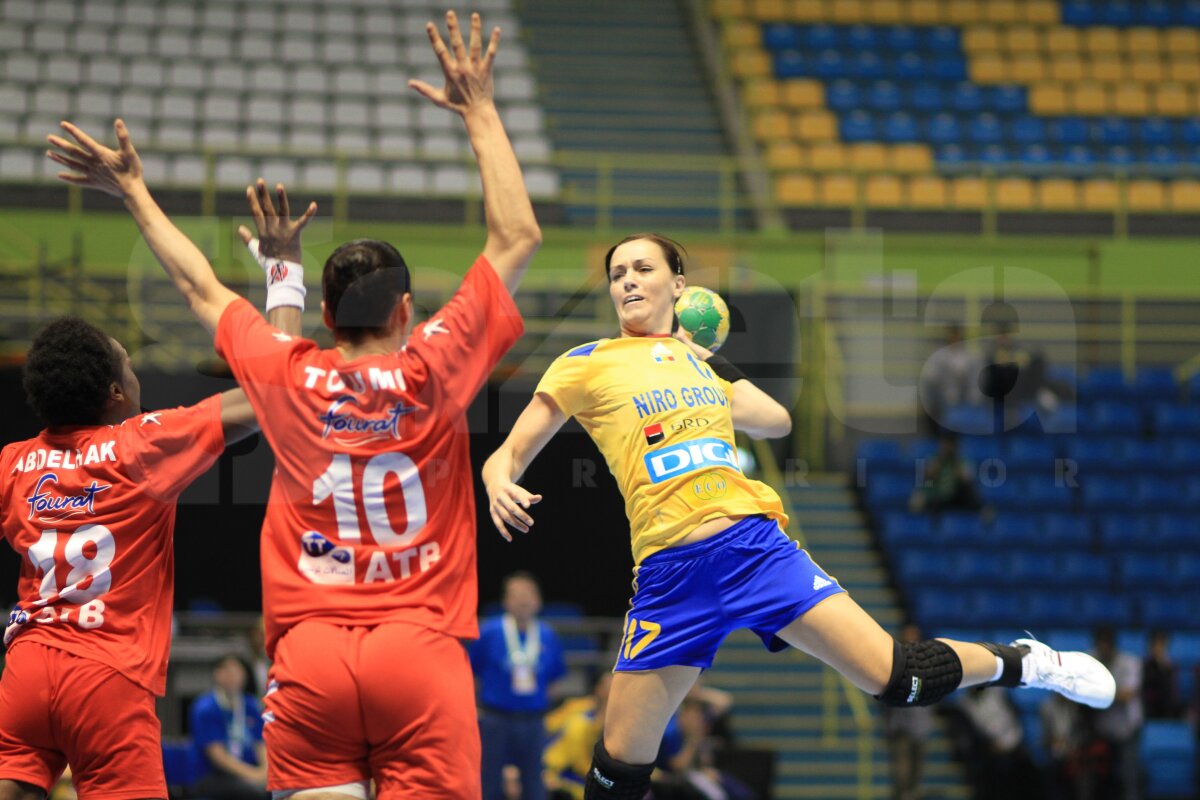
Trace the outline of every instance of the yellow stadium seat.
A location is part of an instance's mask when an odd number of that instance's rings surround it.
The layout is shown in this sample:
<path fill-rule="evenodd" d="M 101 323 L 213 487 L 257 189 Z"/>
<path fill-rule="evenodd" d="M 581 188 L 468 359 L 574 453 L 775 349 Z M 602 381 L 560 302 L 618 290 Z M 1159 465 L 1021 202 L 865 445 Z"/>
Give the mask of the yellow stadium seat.
<path fill-rule="evenodd" d="M 790 12 L 790 21 L 801 23 L 816 23 L 823 22 L 829 19 L 828 13 L 823 0 L 793 0 Z"/>
<path fill-rule="evenodd" d="M 1079 203 L 1079 193 L 1077 184 L 1074 180 L 1061 178 L 1049 178 L 1038 182 L 1036 190 L 1036 204 L 1039 208 L 1050 211 L 1074 211 L 1078 209 Z M 1000 188 L 998 185 L 998 204 L 1003 205 L 1000 199 Z"/>
<path fill-rule="evenodd" d="M 1127 77 L 1127 70 L 1126 61 L 1114 54 L 1095 56 L 1088 64 L 1086 79 L 1104 82 L 1117 82 L 1123 80 Z"/>
<path fill-rule="evenodd" d="M 977 210 L 986 206 L 988 201 L 988 190 L 985 181 L 978 177 L 958 177 L 952 179 L 950 185 L 950 205 L 956 208 Z"/>
<path fill-rule="evenodd" d="M 907 174 L 922 174 L 932 171 L 933 165 L 932 151 L 928 145 L 915 143 L 893 145 L 890 149 L 888 167 L 894 171 Z"/>
<path fill-rule="evenodd" d="M 747 16 L 747 7 L 748 3 L 744 0 L 710 0 L 710 13 L 714 19 L 732 19 L 741 18 Z"/>
<path fill-rule="evenodd" d="M 1083 182 L 1082 197 L 1082 206 L 1085 211 L 1101 211 L 1110 212 L 1117 208 L 1119 201 L 1119 194 L 1116 182 L 1110 179 L 1090 179 Z"/>
<path fill-rule="evenodd" d="M 1116 86 L 1113 96 L 1113 105 L 1116 113 L 1123 116 L 1145 116 L 1149 114 L 1151 105 L 1149 94 L 1141 83 L 1127 83 Z"/>
<path fill-rule="evenodd" d="M 947 0 L 945 11 L 946 21 L 952 25 L 969 25 L 986 21 L 983 9 L 984 3 L 980 0 Z M 987 0 L 991 2 L 995 0 Z"/>
<path fill-rule="evenodd" d="M 948 201 L 948 194 L 946 181 L 938 176 L 920 176 L 909 179 L 909 205 L 918 208 L 941 208 L 946 206 Z"/>
<path fill-rule="evenodd" d="M 761 142 L 789 139 L 791 134 L 790 116 L 785 112 L 778 110 L 765 110 L 754 117 L 752 125 L 755 138 Z"/>
<path fill-rule="evenodd" d="M 943 8 L 939 0 L 909 0 L 905 5 L 905 22 L 915 25 L 935 25 L 944 23 L 946 19 Z"/>
<path fill-rule="evenodd" d="M 772 71 L 771 57 L 763 49 L 745 49 L 734 53 L 731 60 L 733 73 L 736 78 L 743 80 L 754 78 L 764 78 L 770 76 Z"/>
<path fill-rule="evenodd" d="M 823 83 L 814 79 L 792 79 L 782 83 L 781 101 L 785 107 L 795 110 L 820 109 L 825 107 L 824 87 Z"/>
<path fill-rule="evenodd" d="M 809 150 L 809 165 L 812 170 L 820 172 L 837 171 L 844 170 L 848 167 L 849 159 L 846 146 L 838 142 L 823 142 L 813 145 Z"/>
<path fill-rule="evenodd" d="M 817 192 L 818 198 L 821 204 L 829 206 L 850 206 L 856 204 L 858 196 L 858 180 L 853 176 L 842 174 L 824 176 L 818 179 Z"/>
<path fill-rule="evenodd" d="M 1128 209 L 1132 212 L 1157 212 L 1165 209 L 1167 200 L 1164 185 L 1160 180 L 1132 180 L 1128 185 Z"/>
<path fill-rule="evenodd" d="M 848 25 L 865 23 L 869 19 L 866 7 L 867 3 L 863 0 L 836 0 L 830 6 L 830 12 L 834 23 Z"/>
<path fill-rule="evenodd" d="M 1193 56 L 1200 55 L 1200 31 L 1192 28 L 1173 28 L 1166 32 L 1165 41 L 1166 51 L 1174 55 L 1189 55 Z"/>
<path fill-rule="evenodd" d="M 1149 27 L 1136 27 L 1124 30 L 1124 50 L 1131 55 L 1142 55 L 1159 54 L 1163 46 L 1162 37 L 1157 29 Z"/>
<path fill-rule="evenodd" d="M 1012 24 L 1018 22 L 1021 16 L 1020 5 L 1014 0 L 988 0 L 983 5 L 982 10 L 986 19 L 990 22 L 1001 24 Z"/>
<path fill-rule="evenodd" d="M 813 205 L 816 201 L 816 181 L 810 176 L 801 174 L 781 175 L 775 182 L 776 196 L 780 203 L 784 205 Z"/>
<path fill-rule="evenodd" d="M 887 166 L 888 158 L 888 150 L 883 144 L 874 142 L 862 142 L 849 145 L 849 158 L 852 169 L 856 171 L 878 171 L 883 169 Z"/>
<path fill-rule="evenodd" d="M 1034 193 L 1032 181 L 1022 177 L 1006 177 L 997 179 L 995 189 L 995 199 L 997 208 L 1005 210 L 1034 210 Z"/>
<path fill-rule="evenodd" d="M 1065 82 L 1074 82 L 1084 79 L 1086 68 L 1084 61 L 1075 53 L 1055 54 L 1049 66 L 1049 75 L 1053 80 Z"/>
<path fill-rule="evenodd" d="M 750 11 L 750 17 L 760 22 L 780 22 L 787 21 L 789 16 L 789 9 L 787 0 L 751 0 Z"/>
<path fill-rule="evenodd" d="M 739 19 L 726 23 L 722 28 L 722 42 L 726 48 L 732 51 L 745 48 L 758 48 L 762 46 L 762 32 L 761 27 L 751 22 Z"/>
<path fill-rule="evenodd" d="M 1020 83 L 1031 83 L 1045 79 L 1047 75 L 1047 68 L 1045 62 L 1039 54 L 1027 53 L 1014 56 L 1010 62 L 1010 67 L 1008 80 Z"/>
<path fill-rule="evenodd" d="M 1106 87 L 1102 84 L 1091 82 L 1081 82 L 1074 85 L 1070 94 L 1069 108 L 1074 113 L 1082 115 L 1098 115 L 1111 113 L 1111 97 Z"/>
<path fill-rule="evenodd" d="M 1079 29 L 1074 27 L 1059 26 L 1047 30 L 1044 37 L 1046 50 L 1053 54 L 1081 53 L 1083 49 L 1082 38 Z"/>
<path fill-rule="evenodd" d="M 1134 56 L 1130 63 L 1130 78 L 1137 82 L 1150 84 L 1162 82 L 1167 79 L 1168 74 L 1166 64 L 1157 54 L 1151 54 Z M 1200 62 L 1192 62 L 1197 68 L 1197 74 L 1200 75 Z"/>
<path fill-rule="evenodd" d="M 1195 107 L 1191 94 L 1184 85 L 1177 83 L 1165 83 L 1155 87 L 1153 92 L 1151 105 L 1155 114 L 1166 116 L 1185 116 L 1190 115 Z"/>
<path fill-rule="evenodd" d="M 1007 59 L 999 53 L 990 53 L 986 54 L 974 54 L 969 58 L 968 63 L 969 76 L 972 81 L 982 84 L 998 84 L 1008 81 L 1011 71 Z"/>
<path fill-rule="evenodd" d="M 1028 23 L 1044 26 L 1058 25 L 1061 20 L 1060 4 L 1054 0 L 1027 0 L 1023 5 L 1023 20 Z"/>
<path fill-rule="evenodd" d="M 794 126 L 795 134 L 799 139 L 810 142 L 817 141 L 834 141 L 838 138 L 837 120 L 834 114 L 826 110 L 814 110 L 799 113 L 796 117 Z"/>
<path fill-rule="evenodd" d="M 1043 46 L 1041 33 L 1039 29 L 1028 25 L 1014 25 L 1004 29 L 1001 37 L 1004 48 L 1011 53 L 1036 53 L 1041 51 Z"/>
<path fill-rule="evenodd" d="M 1068 99 L 1066 90 L 1063 84 L 1055 83 L 1042 83 L 1033 86 L 1029 93 L 1029 105 L 1034 114 L 1055 116 L 1065 114 L 1068 108 Z"/>
<path fill-rule="evenodd" d="M 899 177 L 892 175 L 874 175 L 867 179 L 865 185 L 865 199 L 868 206 L 874 207 L 895 208 L 905 205 L 904 196 L 904 184 Z"/>
<path fill-rule="evenodd" d="M 1176 212 L 1200 212 L 1200 181 L 1194 180 L 1177 180 L 1170 183 L 1168 192 L 1170 207 Z"/>
<path fill-rule="evenodd" d="M 747 81 L 742 87 L 742 101 L 746 108 L 754 111 L 776 107 L 782 104 L 782 85 L 773 79 L 765 78 L 760 78 Z"/>
<path fill-rule="evenodd" d="M 1167 63 L 1167 80 L 1188 83 L 1200 82 L 1200 59 L 1189 57 L 1181 58 L 1177 57 Z"/>
<path fill-rule="evenodd" d="M 1118 53 L 1121 48 L 1121 40 L 1117 29 L 1109 26 L 1086 27 L 1083 32 L 1084 49 L 1092 55 Z"/>
<path fill-rule="evenodd" d="M 806 167 L 806 151 L 798 144 L 792 141 L 776 141 L 768 144 L 764 155 L 764 161 L 769 170 L 777 172 L 800 169 Z"/>
<path fill-rule="evenodd" d="M 998 28 L 988 25 L 975 25 L 965 29 L 962 34 L 962 47 L 967 53 L 973 56 L 980 53 L 990 53 L 1002 50 L 1001 34 Z"/>
<path fill-rule="evenodd" d="M 893 25 L 900 24 L 904 18 L 902 3 L 898 0 L 873 0 L 868 5 L 867 11 L 868 15 L 868 21 L 873 24 L 882 25 Z"/>

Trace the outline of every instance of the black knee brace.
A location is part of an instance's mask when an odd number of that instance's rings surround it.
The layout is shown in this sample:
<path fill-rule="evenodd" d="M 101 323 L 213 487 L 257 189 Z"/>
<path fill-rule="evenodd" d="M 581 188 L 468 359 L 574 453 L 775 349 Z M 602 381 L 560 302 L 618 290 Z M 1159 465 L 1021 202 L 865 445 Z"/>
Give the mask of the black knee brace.
<path fill-rule="evenodd" d="M 612 758 L 605 749 L 602 738 L 595 746 L 592 763 L 585 784 L 585 800 L 642 800 L 650 789 L 653 764 L 638 765 L 628 764 Z"/>
<path fill-rule="evenodd" d="M 1020 687 L 1023 673 L 1022 659 L 1024 653 L 1029 649 L 989 642 L 975 642 L 1001 659 L 1003 666 L 1002 676 L 990 685 L 1009 687 Z"/>
<path fill-rule="evenodd" d="M 938 640 L 926 640 L 915 643 L 902 643 L 897 640 L 894 644 L 893 666 L 889 683 L 876 699 L 892 706 L 921 706 L 933 704 L 958 688 L 962 679 L 962 664 L 958 656 L 950 646 Z"/>

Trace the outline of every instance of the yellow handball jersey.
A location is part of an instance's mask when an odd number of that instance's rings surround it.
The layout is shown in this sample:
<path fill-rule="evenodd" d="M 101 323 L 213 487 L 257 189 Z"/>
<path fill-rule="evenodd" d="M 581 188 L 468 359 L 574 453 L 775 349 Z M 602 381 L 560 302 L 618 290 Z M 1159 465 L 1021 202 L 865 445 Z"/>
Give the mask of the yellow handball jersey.
<path fill-rule="evenodd" d="M 621 490 L 631 528 L 633 556 L 636 564 L 655 552 L 677 544 L 701 523 L 712 519 L 762 514 L 787 524 L 780 498 L 769 486 L 744 476 L 738 462 L 731 411 L 732 385 L 718 376 L 683 343 L 671 337 L 627 337 L 587 343 L 563 354 L 549 368 L 535 391 L 547 394 L 567 417 L 574 416 L 597 444 Z"/>

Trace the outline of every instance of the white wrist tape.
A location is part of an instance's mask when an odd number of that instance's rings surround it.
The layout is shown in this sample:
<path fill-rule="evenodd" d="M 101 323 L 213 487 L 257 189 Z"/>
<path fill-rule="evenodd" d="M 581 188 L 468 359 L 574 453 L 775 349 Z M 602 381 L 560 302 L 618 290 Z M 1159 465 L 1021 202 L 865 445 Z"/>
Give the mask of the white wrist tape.
<path fill-rule="evenodd" d="M 259 248 L 259 240 L 253 237 L 247 245 L 249 251 L 265 274 L 267 295 L 266 304 L 267 312 L 279 307 L 293 307 L 304 310 L 306 290 L 303 278 L 303 267 L 300 263 L 261 255 Z"/>

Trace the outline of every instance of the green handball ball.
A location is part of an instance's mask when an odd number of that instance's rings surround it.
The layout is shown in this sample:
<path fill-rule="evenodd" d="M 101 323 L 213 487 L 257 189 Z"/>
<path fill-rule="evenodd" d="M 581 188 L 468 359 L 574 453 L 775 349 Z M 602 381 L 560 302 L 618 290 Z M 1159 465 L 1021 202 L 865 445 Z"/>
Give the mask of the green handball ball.
<path fill-rule="evenodd" d="M 709 289 L 697 286 L 686 287 L 681 296 L 676 300 L 674 308 L 681 327 L 696 344 L 715 352 L 722 346 L 728 336 L 730 320 L 728 307 L 719 295 Z"/>

